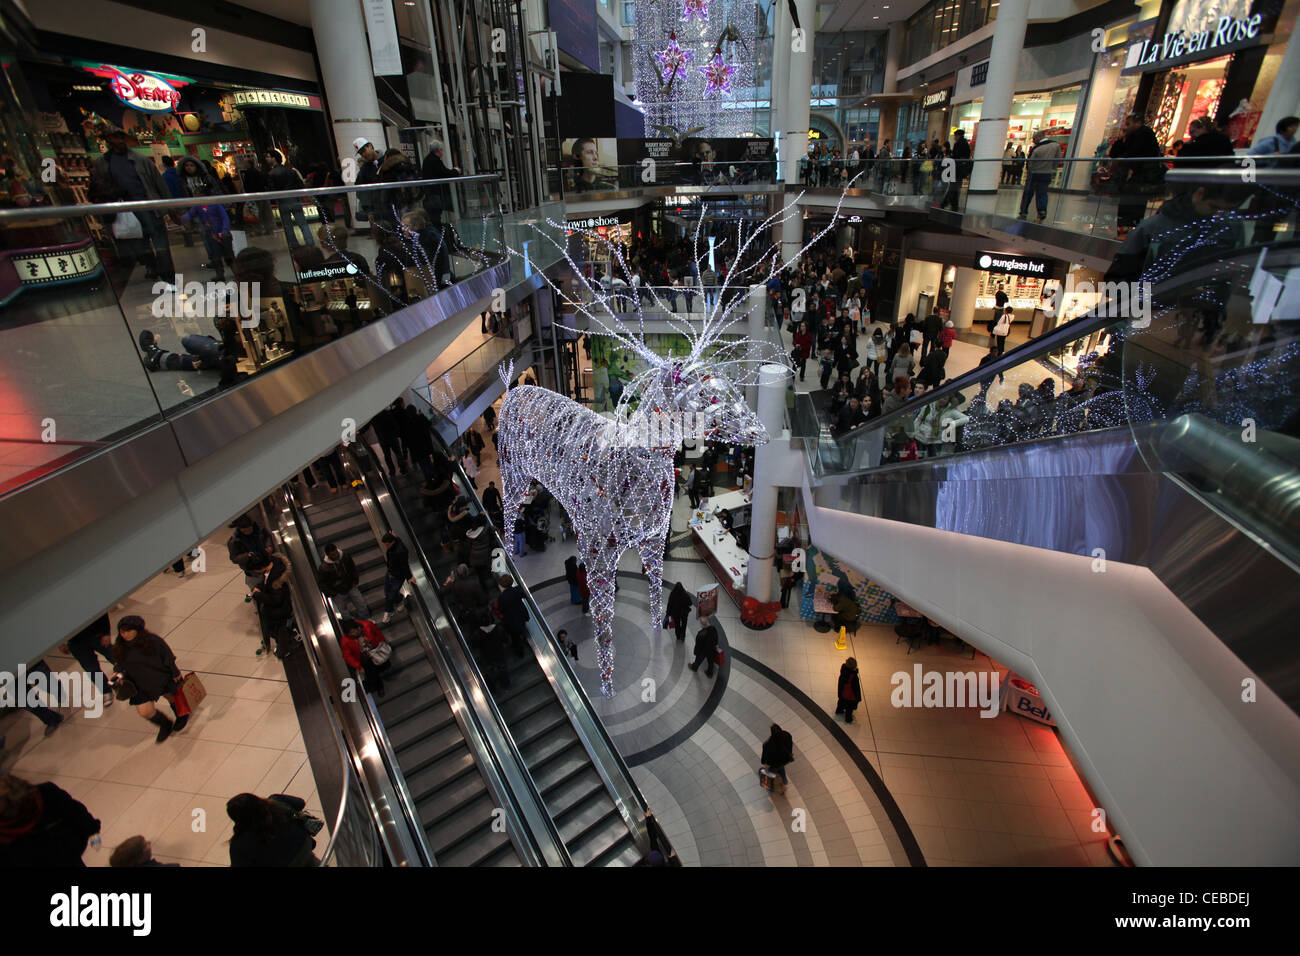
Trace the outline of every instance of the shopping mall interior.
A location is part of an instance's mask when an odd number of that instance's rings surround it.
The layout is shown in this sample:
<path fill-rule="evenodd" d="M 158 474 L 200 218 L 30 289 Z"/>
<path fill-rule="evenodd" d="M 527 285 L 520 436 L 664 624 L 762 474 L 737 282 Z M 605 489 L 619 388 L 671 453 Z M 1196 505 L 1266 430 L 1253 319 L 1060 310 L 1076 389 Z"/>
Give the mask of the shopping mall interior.
<path fill-rule="evenodd" d="M 637 867 L 1271 867 L 1300 865 L 1300 676 L 1292 623 L 1300 613 L 1300 241 L 1300 50 L 1296 0 L 505 0 L 0 1 L 0 526 L 0 866 Z"/>

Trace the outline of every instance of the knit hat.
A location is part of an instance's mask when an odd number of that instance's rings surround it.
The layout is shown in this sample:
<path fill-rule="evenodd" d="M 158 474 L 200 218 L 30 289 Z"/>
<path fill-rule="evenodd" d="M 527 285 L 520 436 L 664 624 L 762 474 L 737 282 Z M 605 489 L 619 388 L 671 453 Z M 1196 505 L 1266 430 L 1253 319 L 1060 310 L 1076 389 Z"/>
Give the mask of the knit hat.
<path fill-rule="evenodd" d="M 128 615 L 121 618 L 118 623 L 118 629 L 119 633 L 125 629 L 131 629 L 141 631 L 145 630 L 145 623 L 142 617 L 135 615 Z"/>

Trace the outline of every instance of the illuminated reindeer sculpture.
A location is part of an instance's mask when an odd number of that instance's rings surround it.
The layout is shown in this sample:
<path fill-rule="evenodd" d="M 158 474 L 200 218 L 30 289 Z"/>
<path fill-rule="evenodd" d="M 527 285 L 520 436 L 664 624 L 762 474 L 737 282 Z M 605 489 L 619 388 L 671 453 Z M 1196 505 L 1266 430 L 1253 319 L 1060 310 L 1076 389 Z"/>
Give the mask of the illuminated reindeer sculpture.
<path fill-rule="evenodd" d="M 614 295 L 606 294 L 573 269 L 589 297 L 579 302 L 559 293 L 594 325 L 587 333 L 607 335 L 649 366 L 626 385 L 612 420 L 551 390 L 533 386 L 516 386 L 506 394 L 499 414 L 498 443 L 506 530 L 512 529 L 530 480 L 536 479 L 559 501 L 574 523 L 580 561 L 585 562 L 590 590 L 602 695 L 613 697 L 613 626 L 617 564 L 624 550 L 636 549 L 648 574 L 651 624 L 656 634 L 661 627 L 663 562 L 675 487 L 673 459 L 685 437 L 746 446 L 765 444 L 769 438 L 757 415 L 746 405 L 743 387 L 756 381 L 757 369 L 768 362 L 789 366 L 785 350 L 773 343 L 722 337 L 745 313 L 750 283 L 764 283 L 781 268 L 775 245 L 760 253 L 751 249 L 759 234 L 796 206 L 794 202 L 746 234 L 742 225 L 737 233 L 737 263 L 728 273 L 713 308 L 697 327 L 665 307 L 652 287 L 648 295 L 692 346 L 686 355 L 657 355 L 645 342 L 642 303 L 634 299 L 635 315 L 614 312 Z M 612 260 L 631 278 L 619 250 L 606 242 Z M 694 235 L 697 268 L 703 212 Z M 508 387 L 513 378 L 513 364 L 500 370 Z M 621 321 L 632 318 L 639 330 L 632 335 Z M 549 223 L 562 236 L 564 224 Z M 549 232 L 538 231 L 559 248 Z"/>

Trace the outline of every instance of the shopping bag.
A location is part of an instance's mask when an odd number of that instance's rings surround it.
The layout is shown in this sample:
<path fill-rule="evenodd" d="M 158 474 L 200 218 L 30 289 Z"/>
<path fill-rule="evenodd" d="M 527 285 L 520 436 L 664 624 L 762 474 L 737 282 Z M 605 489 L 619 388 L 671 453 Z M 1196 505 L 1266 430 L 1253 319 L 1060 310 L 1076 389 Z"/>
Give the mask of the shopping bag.
<path fill-rule="evenodd" d="M 236 256 L 246 248 L 248 244 L 246 230 L 232 229 L 229 234 L 230 250 L 232 258 Z"/>
<path fill-rule="evenodd" d="M 134 213 L 126 212 L 117 214 L 114 220 L 112 229 L 114 237 L 119 240 L 138 239 L 143 239 L 143 229 L 141 223 Z"/>
<path fill-rule="evenodd" d="M 198 707 L 206 697 L 207 692 L 199 676 L 194 672 L 189 672 L 184 676 L 179 689 L 179 693 L 184 695 L 184 699 L 191 709 Z"/>
<path fill-rule="evenodd" d="M 724 651 L 720 648 L 715 650 L 714 658 L 716 665 L 720 668 L 722 667 L 725 661 L 725 656 Z"/>
<path fill-rule="evenodd" d="M 697 591 L 697 616 L 702 622 L 715 613 L 717 609 L 719 584 L 711 584 Z"/>

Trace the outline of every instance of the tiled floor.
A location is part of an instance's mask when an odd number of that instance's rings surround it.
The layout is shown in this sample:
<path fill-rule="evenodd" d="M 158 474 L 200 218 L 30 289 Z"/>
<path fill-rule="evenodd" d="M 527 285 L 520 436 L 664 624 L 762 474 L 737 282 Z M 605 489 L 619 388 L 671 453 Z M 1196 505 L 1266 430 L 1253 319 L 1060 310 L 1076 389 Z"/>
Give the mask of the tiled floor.
<path fill-rule="evenodd" d="M 615 629 L 616 682 L 621 692 L 609 701 L 599 697 L 590 624 L 569 601 L 562 566 L 574 545 L 557 541 L 544 552 L 515 559 L 553 628 L 565 627 L 579 646 L 579 674 L 613 738 L 684 862 L 691 865 L 908 865 L 908 833 L 927 865 L 1112 865 L 1105 847 L 1107 834 L 1092 832 L 1092 802 L 1053 729 L 1007 713 L 985 720 L 976 709 L 895 708 L 890 701 L 892 675 L 920 664 L 927 670 L 989 671 L 995 667 L 987 657 L 957 652 L 947 643 L 909 653 L 889 626 L 862 626 L 844 651 L 834 649 L 835 634 L 820 634 L 787 609 L 772 629 L 755 633 L 740 623 L 737 607 L 723 594 L 717 615 L 730 655 L 722 695 L 710 701 L 714 681 L 684 669 L 698 621 L 693 617 L 685 646 L 666 632 L 653 636 L 647 624 L 647 593 L 635 555 L 624 555 Z M 779 799 L 760 789 L 757 780 L 758 755 L 772 720 L 792 732 L 798 760 L 789 767 L 790 787 Z M 837 670 L 848 655 L 858 659 L 864 699 L 852 726 L 833 716 Z M 665 578 L 694 589 L 714 581 L 706 565 L 689 558 L 665 561 Z M 478 484 L 500 479 L 489 442 Z M 855 751 L 865 759 L 885 790 L 883 800 L 855 761 Z M 685 498 L 675 505 L 673 539 L 686 528 Z M 885 804 L 895 803 L 901 827 Z"/>
<path fill-rule="evenodd" d="M 25 712 L 5 714 L 0 725 L 5 741 L 3 768 L 32 782 L 52 781 L 83 803 L 102 823 L 102 848 L 86 850 L 85 863 L 105 867 L 113 848 L 124 839 L 138 833 L 152 841 L 155 859 L 190 866 L 228 866 L 231 825 L 224 802 L 238 793 L 287 793 L 302 797 L 313 814 L 324 817 L 281 663 L 272 656 L 256 656 L 261 637 L 253 606 L 245 603 L 243 575 L 226 560 L 224 531 L 203 543 L 207 569 L 180 579 L 168 572 L 151 579 L 109 614 L 114 625 L 124 615 L 137 614 L 171 646 L 182 669 L 198 671 L 208 693 L 186 730 L 157 745 L 154 727 L 138 716 L 131 705 L 118 701 L 93 720 L 76 711 L 63 711 L 65 722 L 48 738 L 38 720 Z M 76 661 L 53 654 L 45 658 L 53 669 L 78 671 Z M 317 835 L 317 854 L 323 853 L 329 838 L 328 828 Z"/>

